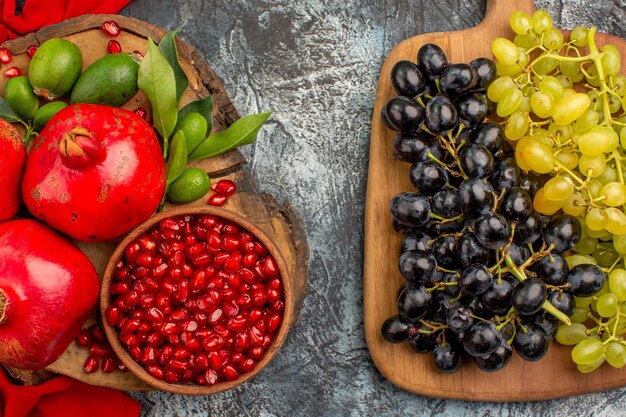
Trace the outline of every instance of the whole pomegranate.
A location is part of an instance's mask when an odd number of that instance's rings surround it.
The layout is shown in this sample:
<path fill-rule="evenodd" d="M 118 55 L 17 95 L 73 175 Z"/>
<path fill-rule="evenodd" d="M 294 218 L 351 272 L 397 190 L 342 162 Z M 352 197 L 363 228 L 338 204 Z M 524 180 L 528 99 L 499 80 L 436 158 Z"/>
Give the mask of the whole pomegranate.
<path fill-rule="evenodd" d="M 20 192 L 20 185 L 26 159 L 26 153 L 21 139 L 16 129 L 9 123 L 0 118 L 0 222 L 11 219 L 15 215 L 19 208 L 21 203 Z"/>
<path fill-rule="evenodd" d="M 70 344 L 86 321 L 95 306 L 99 290 L 99 281 L 95 270 L 88 258 L 73 244 L 45 226 L 33 220 L 24 219 L 11 221 L 0 224 L 0 363 L 18 368 L 31 370 L 42 369 L 56 360 Z"/>
<path fill-rule="evenodd" d="M 25 203 L 34 216 L 56 229 L 78 240 L 85 241 L 106 241 L 122 235 L 144 221 L 157 209 L 165 190 L 165 166 L 159 142 L 152 128 L 139 116 L 126 110 L 101 105 L 87 104 L 76 104 L 59 111 L 49 122 L 39 135 L 29 154 L 22 184 L 22 196 Z"/>

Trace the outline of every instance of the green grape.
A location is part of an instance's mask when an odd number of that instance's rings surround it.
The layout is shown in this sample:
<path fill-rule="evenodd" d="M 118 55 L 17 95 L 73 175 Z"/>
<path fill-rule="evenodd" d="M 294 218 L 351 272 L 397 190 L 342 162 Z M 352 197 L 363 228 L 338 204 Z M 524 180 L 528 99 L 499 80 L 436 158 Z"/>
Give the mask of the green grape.
<path fill-rule="evenodd" d="M 623 149 L 626 149 L 626 129 L 622 129 L 619 134 L 620 140 L 620 144 Z"/>
<path fill-rule="evenodd" d="M 571 83 L 575 83 L 581 81 L 583 77 L 583 74 L 580 69 L 580 62 L 564 61 L 559 64 L 559 69 L 561 73 L 569 79 Z"/>
<path fill-rule="evenodd" d="M 506 117 L 512 114 L 519 109 L 523 96 L 521 91 L 518 88 L 508 89 L 501 101 L 498 102 L 497 107 L 497 112 L 498 116 L 502 117 Z"/>
<path fill-rule="evenodd" d="M 514 64 L 518 62 L 519 57 L 519 53 L 518 48 L 514 43 L 509 40 L 505 38 L 497 38 L 492 41 L 491 48 L 495 58 L 503 64 L 509 66 Z"/>
<path fill-rule="evenodd" d="M 611 142 L 611 136 L 605 131 L 594 128 L 589 131 L 579 136 L 577 140 L 579 151 L 585 156 L 597 156 L 602 154 L 607 149 Z"/>
<path fill-rule="evenodd" d="M 524 95 L 520 104 L 518 111 L 524 113 L 529 113 L 531 110 L 530 98 L 528 96 Z"/>
<path fill-rule="evenodd" d="M 543 46 L 550 50 L 555 51 L 559 49 L 563 46 L 564 41 L 564 37 L 562 32 L 555 28 L 551 28 L 544 34 L 543 39 Z"/>
<path fill-rule="evenodd" d="M 609 144 L 604 150 L 604 152 L 611 152 L 616 149 L 619 144 L 619 138 L 616 132 L 611 127 L 607 126 L 596 126 L 591 129 L 591 132 L 600 133 L 605 134 L 609 139 Z"/>
<path fill-rule="evenodd" d="M 626 95 L 626 77 L 619 75 L 612 77 L 613 83 L 613 91 L 620 96 L 622 96 Z"/>
<path fill-rule="evenodd" d="M 522 35 L 526 34 L 530 31 L 532 27 L 531 18 L 528 14 L 522 11 L 518 10 L 512 13 L 509 18 L 509 22 L 511 27 L 516 34 Z"/>
<path fill-rule="evenodd" d="M 527 113 L 522 113 L 521 111 L 517 111 L 510 116 L 506 125 L 505 130 L 505 134 L 508 139 L 512 141 L 516 141 L 520 139 L 525 136 L 528 129 L 529 121 L 529 117 Z"/>
<path fill-rule="evenodd" d="M 586 211 L 586 202 L 582 194 L 578 193 L 573 193 L 564 201 L 562 209 L 565 213 L 577 217 L 583 217 Z"/>
<path fill-rule="evenodd" d="M 522 73 L 523 67 L 517 63 L 513 65 L 505 65 L 498 61 L 495 65 L 496 65 L 496 71 L 497 75 L 501 77 L 503 76 L 516 77 Z"/>
<path fill-rule="evenodd" d="M 574 124 L 574 131 L 578 133 L 583 133 L 588 131 L 595 126 L 597 126 L 599 119 L 599 114 L 594 110 L 590 108 L 585 111 L 576 121 Z"/>
<path fill-rule="evenodd" d="M 577 307 L 574 309 L 574 313 L 570 316 L 570 320 L 574 323 L 583 323 L 587 321 L 588 319 L 587 314 L 590 312 L 588 307 L 584 306 L 586 307 Z"/>
<path fill-rule="evenodd" d="M 585 220 L 587 227 L 591 230 L 604 230 L 608 220 L 608 217 L 605 211 L 598 208 L 592 208 L 587 214 Z"/>
<path fill-rule="evenodd" d="M 595 90 L 592 90 L 587 93 L 590 99 L 590 104 L 589 108 L 590 108 L 596 111 L 601 112 L 602 110 L 602 104 L 600 98 L 598 94 Z"/>
<path fill-rule="evenodd" d="M 617 48 L 613 45 L 605 45 L 600 50 L 603 55 L 601 61 L 602 66 L 605 75 L 618 75 L 621 67 L 621 61 L 620 54 Z"/>
<path fill-rule="evenodd" d="M 548 130 L 554 137 L 559 136 L 560 138 L 560 142 L 564 142 L 572 136 L 573 130 L 573 125 L 569 125 L 559 126 L 554 123 L 550 123 Z"/>
<path fill-rule="evenodd" d="M 606 360 L 612 367 L 617 368 L 623 368 L 626 364 L 626 349 L 622 343 L 616 341 L 612 341 L 606 346 L 605 350 Z"/>
<path fill-rule="evenodd" d="M 517 65 L 521 66 L 522 67 L 526 67 L 528 64 L 530 60 L 530 56 L 526 53 L 526 49 L 521 47 L 518 47 L 519 52 L 519 56 Z"/>
<path fill-rule="evenodd" d="M 614 234 L 626 234 L 626 215 L 620 210 L 614 207 L 607 207 L 605 210 L 607 214 L 607 219 L 606 230 Z M 610 266 L 608 265 L 602 265 L 605 266 Z"/>
<path fill-rule="evenodd" d="M 607 166 L 602 174 L 596 179 L 599 181 L 603 184 L 605 185 L 609 183 L 617 181 L 618 177 L 617 172 L 615 169 L 610 166 Z"/>
<path fill-rule="evenodd" d="M 607 237 L 612 240 L 612 235 L 605 230 L 604 229 L 598 230 L 591 230 L 587 228 L 586 229 L 589 237 L 592 237 L 598 239 L 602 239 Z"/>
<path fill-rule="evenodd" d="M 559 65 L 559 61 L 555 58 L 543 55 L 545 56 L 536 62 L 533 67 L 535 72 L 540 75 L 546 75 L 550 73 L 556 69 Z"/>
<path fill-rule="evenodd" d="M 597 250 L 593 255 L 593 256 L 599 266 L 604 267 L 609 267 L 619 258 L 619 254 L 615 251 L 612 244 L 607 242 L 598 243 Z"/>
<path fill-rule="evenodd" d="M 531 140 L 529 144 L 523 148 L 521 155 L 524 160 L 532 170 L 540 174 L 550 173 L 555 166 L 555 159 L 552 150 L 547 146 L 537 140 Z"/>
<path fill-rule="evenodd" d="M 525 136 L 519 140 L 515 148 L 514 154 L 515 156 L 516 162 L 520 169 L 527 171 L 531 170 L 530 166 L 525 162 L 522 156 L 522 153 L 528 145 L 529 143 L 533 144 L 530 140 L 530 136 Z"/>
<path fill-rule="evenodd" d="M 600 177 L 604 171 L 606 167 L 606 159 L 603 155 L 591 156 L 583 154 L 580 158 L 579 163 L 579 169 L 583 174 L 587 175 L 592 178 Z M 601 184 L 598 180 L 598 183 L 601 188 Z"/>
<path fill-rule="evenodd" d="M 622 109 L 622 99 L 619 98 L 614 95 L 609 95 L 608 99 L 609 103 L 609 109 L 611 114 L 615 114 L 616 113 L 620 110 Z"/>
<path fill-rule="evenodd" d="M 593 254 L 596 250 L 597 245 L 598 241 L 596 238 L 588 237 L 582 237 L 579 241 L 574 247 L 573 249 L 576 253 L 584 255 L 589 255 Z"/>
<path fill-rule="evenodd" d="M 575 46 L 580 47 L 587 45 L 588 41 L 587 35 L 588 33 L 588 29 L 582 26 L 578 26 L 572 30 L 570 35 L 570 39 Z"/>
<path fill-rule="evenodd" d="M 570 179 L 566 177 L 562 176 L 555 176 L 546 182 L 544 186 L 544 193 L 546 198 L 553 201 L 561 200 L 565 200 L 573 193 L 574 189 L 574 185 Z"/>
<path fill-rule="evenodd" d="M 533 206 L 535 210 L 542 214 L 551 215 L 555 213 L 560 210 L 563 204 L 563 201 L 555 201 L 549 200 L 545 197 L 543 188 L 539 189 L 535 195 L 533 202 Z"/>
<path fill-rule="evenodd" d="M 587 337 L 576 345 L 571 352 L 572 359 L 576 364 L 585 365 L 591 364 L 598 360 L 599 358 L 604 356 L 604 346 L 598 338 L 591 337 Z"/>
<path fill-rule="evenodd" d="M 592 66 L 587 69 L 585 77 L 587 82 L 592 86 L 595 87 L 600 87 L 601 83 L 600 79 L 598 75 L 597 68 L 594 66 Z"/>
<path fill-rule="evenodd" d="M 525 48 L 527 50 L 533 48 L 536 44 L 536 42 L 533 36 L 529 34 L 523 35 L 518 35 L 520 34 L 516 35 L 513 42 L 519 47 Z"/>
<path fill-rule="evenodd" d="M 533 30 L 537 33 L 542 33 L 546 31 L 552 27 L 553 23 L 552 18 L 548 12 L 544 10 L 537 10 L 532 14 L 531 21 Z"/>
<path fill-rule="evenodd" d="M 546 118 L 551 115 L 554 103 L 554 100 L 551 95 L 546 92 L 538 91 L 531 96 L 530 100 L 530 104 L 532 112 L 536 115 L 541 118 Z"/>
<path fill-rule="evenodd" d="M 618 301 L 616 296 L 612 293 L 608 293 L 601 296 L 597 301 L 596 310 L 599 315 L 606 318 L 613 316 L 617 313 L 618 309 Z"/>
<path fill-rule="evenodd" d="M 509 90 L 515 88 L 516 85 L 512 78 L 508 76 L 505 76 L 495 79 L 489 86 L 487 90 L 487 95 L 490 100 L 494 102 L 498 102 L 503 99 Z"/>
<path fill-rule="evenodd" d="M 587 337 L 586 328 L 583 324 L 579 323 L 574 323 L 568 326 L 564 325 L 559 326 L 556 333 L 555 338 L 557 342 L 563 345 L 576 345 Z"/>
<path fill-rule="evenodd" d="M 576 254 L 572 254 L 565 257 L 565 259 L 568 265 L 569 269 L 571 269 L 576 266 L 582 264 L 597 264 L 597 263 L 593 257 L 585 255 Z"/>
<path fill-rule="evenodd" d="M 624 205 L 626 202 L 626 186 L 618 182 L 612 182 L 603 186 L 601 193 L 606 196 L 606 199 L 603 201 L 605 205 L 613 207 Z"/>
<path fill-rule="evenodd" d="M 562 74 L 560 74 L 555 77 L 559 80 L 559 81 L 564 89 L 571 89 L 573 88 L 573 84 L 571 80 L 566 76 Z"/>
<path fill-rule="evenodd" d="M 592 304 L 593 300 L 593 296 L 587 297 L 580 297 L 574 296 L 574 299 L 576 307 L 588 307 Z"/>
<path fill-rule="evenodd" d="M 595 180 L 590 180 L 587 184 L 587 188 L 590 195 L 593 199 L 600 197 L 601 194 L 602 184 L 599 180 L 593 179 Z"/>
<path fill-rule="evenodd" d="M 574 169 L 578 166 L 579 158 L 578 154 L 570 150 L 567 149 L 555 155 L 556 160 L 557 160 L 566 168 L 570 170 Z"/>
<path fill-rule="evenodd" d="M 581 373 L 585 374 L 586 373 L 590 373 L 594 371 L 600 367 L 604 362 L 606 357 L 603 353 L 602 357 L 601 355 L 597 360 L 590 364 L 577 364 L 577 370 Z"/>
<path fill-rule="evenodd" d="M 623 302 L 626 301 L 626 270 L 620 268 L 616 268 L 610 273 L 608 278 L 609 286 L 610 291 L 616 296 L 619 302 Z M 619 250 L 616 244 L 615 249 L 619 251 L 617 252 L 624 253 L 620 251 L 623 250 L 626 245 L 622 242 L 619 243 L 620 248 Z M 622 235 L 617 235 L 622 237 L 621 239 L 622 241 L 626 240 L 626 236 Z M 615 236 L 614 238 L 614 245 L 615 243 Z"/>
<path fill-rule="evenodd" d="M 556 77 L 552 76 L 546 76 L 540 81 L 539 85 L 539 89 L 551 95 L 555 102 L 562 98 L 564 90 L 563 86 L 560 81 Z"/>
<path fill-rule="evenodd" d="M 559 125 L 567 125 L 572 123 L 581 116 L 589 107 L 591 101 L 588 95 L 581 93 L 574 93 L 568 96 L 565 96 L 555 103 L 552 113 L 552 117 L 555 123 Z"/>

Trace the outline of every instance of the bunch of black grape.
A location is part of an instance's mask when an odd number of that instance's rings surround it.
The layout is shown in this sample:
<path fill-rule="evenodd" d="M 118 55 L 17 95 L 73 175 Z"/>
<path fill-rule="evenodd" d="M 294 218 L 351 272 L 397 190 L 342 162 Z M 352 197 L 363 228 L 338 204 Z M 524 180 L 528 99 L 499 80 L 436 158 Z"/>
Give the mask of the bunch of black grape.
<path fill-rule="evenodd" d="M 401 132 L 394 141 L 396 159 L 411 163 L 410 178 L 417 191 L 397 194 L 390 203 L 395 230 L 405 235 L 398 266 L 407 283 L 400 288 L 397 299 L 398 314 L 387 319 L 382 326 L 383 337 L 394 344 L 407 341 L 414 352 L 432 352 L 435 366 L 442 372 L 456 372 L 464 352 L 474 358 L 479 368 L 486 371 L 496 371 L 506 366 L 512 357 L 512 345 L 523 359 L 533 361 L 543 358 L 555 333 L 558 319 L 567 322 L 575 307 L 574 296 L 588 297 L 599 291 L 604 283 L 604 273 L 595 265 L 577 265 L 570 270 L 563 254 L 579 241 L 581 230 L 578 220 L 569 215 L 543 216 L 533 210 L 532 198 L 541 184 L 536 176 L 522 173 L 511 157 L 513 151 L 505 140 L 501 125 L 484 120 L 491 108 L 484 91 L 495 76 L 495 65 L 483 57 L 466 64 L 448 65 L 444 52 L 436 45 L 428 44 L 418 51 L 418 64 L 401 60 L 392 71 L 393 86 L 400 95 L 391 99 L 383 109 L 382 118 L 390 128 Z"/>

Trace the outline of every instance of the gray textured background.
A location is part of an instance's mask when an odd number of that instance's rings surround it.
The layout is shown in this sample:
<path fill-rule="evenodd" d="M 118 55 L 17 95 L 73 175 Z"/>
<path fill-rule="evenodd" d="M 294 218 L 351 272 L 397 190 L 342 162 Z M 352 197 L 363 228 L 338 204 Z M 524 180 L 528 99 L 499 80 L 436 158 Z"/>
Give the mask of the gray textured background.
<path fill-rule="evenodd" d="M 312 250 L 309 291 L 298 328 L 292 332 L 280 354 L 259 377 L 239 388 L 213 397 L 191 398 L 160 393 L 134 395 L 144 404 L 144 416 L 374 416 L 395 415 L 436 416 L 605 416 L 626 415 L 625 389 L 546 402 L 506 404 L 474 403 L 430 399 L 399 390 L 382 378 L 369 357 L 363 334 L 362 293 L 363 221 L 371 115 L 379 69 L 387 53 L 398 41 L 424 32 L 457 30 L 479 24 L 486 10 L 484 0 L 136 0 L 121 13 L 167 28 L 182 28 L 182 37 L 197 48 L 223 79 L 227 90 L 243 115 L 269 109 L 276 113 L 256 144 L 243 150 L 263 190 L 293 202 L 304 220 Z M 626 1 L 607 0 L 591 7 L 588 0 L 537 0 L 536 7 L 547 8 L 561 27 L 572 28 L 579 24 L 599 26 L 602 31 L 625 37 Z"/>

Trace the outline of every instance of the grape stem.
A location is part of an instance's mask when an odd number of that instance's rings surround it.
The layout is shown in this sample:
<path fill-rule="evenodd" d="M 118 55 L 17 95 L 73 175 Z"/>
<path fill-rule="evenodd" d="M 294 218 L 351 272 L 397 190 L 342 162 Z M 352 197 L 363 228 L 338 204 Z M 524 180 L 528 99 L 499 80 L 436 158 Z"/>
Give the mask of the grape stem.
<path fill-rule="evenodd" d="M 567 325 L 571 325 L 571 321 L 569 317 L 565 314 L 552 305 L 547 299 L 541 308 L 556 318 L 563 323 Z M 506 254 L 504 259 L 506 264 L 509 268 L 509 272 L 517 279 L 521 282 L 525 281 L 527 277 L 523 270 L 518 268 L 513 261 L 510 255 Z"/>

